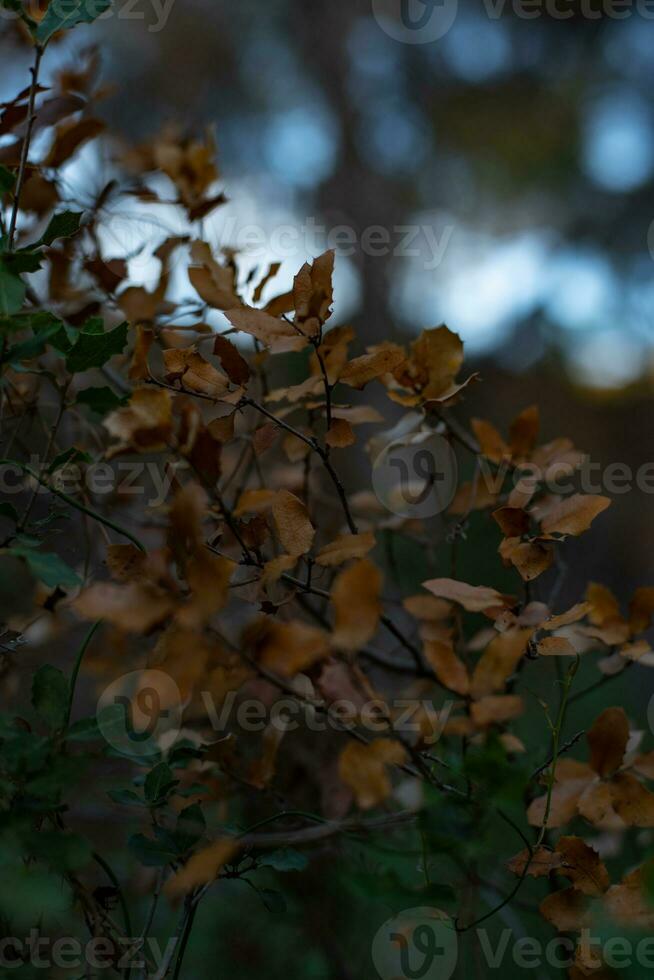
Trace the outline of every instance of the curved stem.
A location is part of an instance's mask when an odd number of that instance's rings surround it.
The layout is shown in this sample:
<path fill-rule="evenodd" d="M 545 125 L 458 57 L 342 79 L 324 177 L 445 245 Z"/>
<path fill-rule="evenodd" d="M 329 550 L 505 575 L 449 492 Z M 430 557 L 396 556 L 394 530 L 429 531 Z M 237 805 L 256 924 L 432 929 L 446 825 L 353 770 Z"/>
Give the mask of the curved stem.
<path fill-rule="evenodd" d="M 64 728 L 67 729 L 69 725 L 77 681 L 82 662 L 90 644 L 96 632 L 102 623 L 98 621 L 92 625 L 85 638 L 79 650 L 73 669 L 71 676 L 68 704 Z"/>

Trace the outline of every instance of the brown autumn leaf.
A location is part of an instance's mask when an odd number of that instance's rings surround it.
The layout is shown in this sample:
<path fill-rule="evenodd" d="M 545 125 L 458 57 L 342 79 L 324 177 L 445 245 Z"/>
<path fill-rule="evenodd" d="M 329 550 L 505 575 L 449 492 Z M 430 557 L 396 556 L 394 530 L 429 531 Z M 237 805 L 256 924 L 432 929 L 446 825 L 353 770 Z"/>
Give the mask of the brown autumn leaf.
<path fill-rule="evenodd" d="M 368 744 L 361 744 L 357 742 L 350 742 L 343 751 L 339 759 L 339 774 L 341 779 L 351 790 L 360 809 L 370 809 L 383 803 L 391 793 L 392 785 L 388 770 L 390 766 L 403 764 L 406 760 L 406 751 L 399 742 L 386 738 L 380 738 Z"/>
<path fill-rule="evenodd" d="M 393 349 L 382 348 L 374 352 L 362 355 L 347 363 L 340 375 L 339 381 L 356 389 L 361 390 L 371 381 L 393 371 L 404 359 L 404 355 L 400 352 Z"/>
<path fill-rule="evenodd" d="M 647 790 L 637 778 L 628 772 L 617 772 L 611 781 L 611 801 L 614 810 L 627 826 L 634 826 L 642 828 L 654 827 L 654 794 Z"/>
<path fill-rule="evenodd" d="M 298 557 L 293 555 L 281 555 L 264 563 L 262 574 L 260 579 L 262 586 L 267 586 L 279 581 L 283 574 L 294 568 L 298 561 Z"/>
<path fill-rule="evenodd" d="M 483 586 L 473 586 L 451 579 L 433 579 L 422 583 L 424 588 L 437 597 L 445 599 L 460 605 L 469 612 L 483 612 L 508 605 L 507 597 L 502 595 L 495 589 Z"/>
<path fill-rule="evenodd" d="M 629 612 L 629 618 L 631 630 L 634 635 L 648 630 L 651 624 L 654 613 L 654 587 L 643 587 L 636 590 L 630 603 Z"/>
<path fill-rule="evenodd" d="M 188 350 L 168 349 L 163 352 L 167 380 L 170 382 L 179 381 L 185 389 L 203 394 L 218 401 L 229 392 L 228 378 L 217 370 L 196 351 Z"/>
<path fill-rule="evenodd" d="M 630 872 L 624 876 L 620 884 L 611 886 L 604 897 L 603 907 L 613 921 L 633 929 L 639 929 L 651 932 L 654 928 L 654 912 L 651 901 L 648 897 L 649 890 L 647 880 L 651 875 L 651 865 L 646 865 Z"/>
<path fill-rule="evenodd" d="M 213 354 L 220 358 L 223 367 L 227 375 L 234 385 L 241 386 L 246 385 L 250 378 L 250 369 L 246 361 L 242 356 L 235 345 L 227 338 L 220 334 L 217 334 L 214 340 Z"/>
<path fill-rule="evenodd" d="M 147 560 L 147 556 L 133 544 L 110 544 L 107 549 L 107 566 L 113 579 L 119 582 L 137 580 L 142 577 Z"/>
<path fill-rule="evenodd" d="M 279 490 L 272 501 L 272 514 L 280 541 L 285 551 L 289 554 L 299 556 L 308 552 L 312 546 L 315 532 L 304 503 L 293 494 L 285 490 Z"/>
<path fill-rule="evenodd" d="M 570 880 L 574 887 L 587 896 L 598 896 L 604 893 L 609 888 L 610 881 L 608 872 L 598 853 L 579 837 L 561 837 L 558 841 L 555 849 L 561 860 L 560 867 L 558 873 Z"/>
<path fill-rule="evenodd" d="M 146 453 L 164 450 L 172 437 L 173 426 L 172 407 L 172 394 L 166 390 L 149 388 L 138 388 L 131 397 L 128 405 L 109 414 L 102 423 L 112 437 L 119 441 L 111 447 L 106 455 L 110 458 L 128 450 Z"/>
<path fill-rule="evenodd" d="M 440 599 L 433 595 L 428 595 L 422 593 L 407 597 L 403 601 L 403 606 L 409 613 L 419 620 L 426 621 L 441 621 L 447 619 L 452 615 L 453 609 L 452 604 L 444 599 Z"/>
<path fill-rule="evenodd" d="M 540 427 L 540 415 L 538 406 L 532 405 L 521 412 L 512 422 L 509 431 L 509 441 L 512 457 L 516 460 L 521 460 L 529 458 L 536 444 Z"/>
<path fill-rule="evenodd" d="M 542 845 L 534 849 L 531 855 L 527 849 L 520 852 L 507 863 L 507 870 L 519 877 L 526 875 L 536 878 L 548 876 L 559 868 L 561 863 L 561 856 L 556 852 Z"/>
<path fill-rule="evenodd" d="M 470 680 L 466 666 L 456 654 L 451 644 L 433 640 L 425 640 L 423 650 L 426 660 L 433 670 L 439 681 L 447 688 L 463 696 L 467 695 L 470 690 Z"/>
<path fill-rule="evenodd" d="M 261 666 L 283 677 L 291 677 L 330 656 L 330 637 L 325 631 L 300 621 L 281 622 L 269 620 L 264 623 L 260 633 L 256 638 L 256 657 Z"/>
<path fill-rule="evenodd" d="M 540 911 L 544 918 L 560 932 L 579 932 L 590 925 L 590 898 L 575 888 L 570 888 L 549 895 L 541 902 Z"/>
<path fill-rule="evenodd" d="M 524 713 L 525 707 L 522 697 L 515 695 L 490 695 L 472 703 L 470 710 L 471 716 L 476 728 L 483 728 L 495 724 L 500 724 L 515 719 Z"/>
<path fill-rule="evenodd" d="M 165 894 L 172 901 L 187 895 L 194 890 L 212 882 L 217 878 L 224 866 L 234 858 L 240 849 L 238 841 L 232 838 L 222 838 L 192 855 L 183 867 L 169 878 L 164 887 Z"/>
<path fill-rule="evenodd" d="M 306 337 L 299 335 L 293 325 L 266 312 L 248 307 L 240 309 L 229 309 L 224 313 L 233 327 L 254 337 L 262 344 L 270 349 L 272 353 L 281 353 L 301 350 L 307 345 L 308 341 Z"/>
<path fill-rule="evenodd" d="M 338 536 L 318 552 L 315 560 L 317 565 L 325 567 L 330 567 L 342 564 L 351 559 L 364 558 L 375 546 L 375 537 L 373 532 L 364 532 L 357 534 L 347 534 Z"/>
<path fill-rule="evenodd" d="M 539 655 L 544 656 L 576 656 L 577 652 L 574 646 L 566 637 L 558 636 L 546 637 L 538 641 L 536 645 Z"/>
<path fill-rule="evenodd" d="M 617 707 L 605 709 L 596 720 L 587 735 L 587 739 L 591 753 L 589 763 L 592 769 L 603 777 L 611 775 L 621 767 L 629 738 L 629 723 L 624 709 Z"/>
<path fill-rule="evenodd" d="M 354 444 L 356 440 L 352 427 L 349 422 L 344 419 L 336 418 L 333 422 L 326 436 L 325 442 L 333 448 L 345 448 Z"/>
<path fill-rule="evenodd" d="M 262 755 L 254 761 L 249 770 L 247 781 L 258 789 L 263 789 L 270 785 L 275 775 L 277 758 L 280 747 L 285 734 L 285 727 L 278 721 L 274 723 L 269 723 L 263 733 L 262 740 Z"/>
<path fill-rule="evenodd" d="M 499 552 L 506 563 L 511 564 L 516 568 L 524 581 L 529 582 L 535 580 L 552 566 L 554 559 L 554 550 L 551 545 L 540 542 L 530 542 L 522 541 L 518 538 L 505 538 L 500 545 Z"/>
<path fill-rule="evenodd" d="M 235 517 L 241 517 L 248 513 L 256 514 L 265 512 L 271 509 L 276 496 L 276 492 L 270 489 L 259 489 L 245 490 L 241 495 L 233 512 Z"/>
<path fill-rule="evenodd" d="M 123 585 L 112 583 L 95 583 L 81 593 L 71 604 L 77 615 L 86 620 L 101 620 L 109 623 L 126 632 L 138 634 L 146 634 L 169 618 L 175 610 L 177 605 L 176 600 L 169 593 L 149 582 L 132 581 Z"/>
<path fill-rule="evenodd" d="M 495 427 L 489 422 L 481 419 L 473 418 L 471 421 L 471 426 L 479 444 L 481 453 L 493 462 L 500 463 L 505 459 L 511 459 L 511 451 Z"/>
<path fill-rule="evenodd" d="M 335 617 L 333 640 L 335 646 L 345 651 L 354 652 L 371 640 L 377 631 L 381 613 L 380 597 L 382 581 L 381 574 L 375 565 L 367 559 L 361 559 L 339 573 L 334 581 L 331 594 Z"/>
<path fill-rule="evenodd" d="M 504 689 L 507 680 L 513 674 L 526 651 L 531 635 L 531 629 L 517 629 L 513 628 L 495 636 L 476 665 L 471 680 L 471 693 L 474 698 L 478 699 Z"/>
<path fill-rule="evenodd" d="M 312 264 L 306 263 L 295 277 L 293 288 L 293 300 L 295 311 L 295 320 L 304 336 L 319 337 L 322 327 L 331 314 L 333 299 L 333 288 L 332 281 L 335 257 L 335 251 L 330 249 L 314 260 Z"/>
<path fill-rule="evenodd" d="M 553 534 L 577 536 L 588 530 L 595 519 L 599 515 L 610 506 L 611 502 L 609 498 L 598 495 L 591 495 L 573 494 L 572 496 L 562 499 L 549 509 L 541 524 L 542 531 L 546 534 Z"/>
<path fill-rule="evenodd" d="M 509 538 L 516 537 L 520 538 L 528 533 L 530 526 L 530 516 L 524 509 L 512 507 L 504 506 L 493 512 L 492 516 L 505 536 Z"/>
<path fill-rule="evenodd" d="M 197 628 L 208 623 L 212 616 L 226 605 L 229 598 L 229 584 L 237 564 L 228 558 L 211 553 L 207 548 L 200 548 L 189 560 L 186 565 L 185 575 L 191 594 L 189 598 L 176 614 L 176 621 L 187 629 Z"/>

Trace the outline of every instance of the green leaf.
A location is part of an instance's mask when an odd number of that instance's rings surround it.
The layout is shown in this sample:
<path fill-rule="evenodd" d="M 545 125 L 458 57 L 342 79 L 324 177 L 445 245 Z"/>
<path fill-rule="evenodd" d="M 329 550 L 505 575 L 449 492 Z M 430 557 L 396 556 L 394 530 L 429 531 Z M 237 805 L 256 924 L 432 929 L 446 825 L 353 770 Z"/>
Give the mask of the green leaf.
<path fill-rule="evenodd" d="M 103 417 L 120 407 L 126 404 L 128 399 L 120 396 L 113 392 L 110 388 L 106 387 L 92 387 L 84 389 L 78 393 L 76 403 L 87 406 L 90 410 L 98 415 Z"/>
<path fill-rule="evenodd" d="M 95 20 L 111 6 L 111 0 L 51 0 L 48 10 L 38 26 L 35 36 L 39 44 L 45 46 L 57 31 L 71 29 L 81 23 L 91 23 Z"/>
<path fill-rule="evenodd" d="M 7 502 L 0 502 L 0 516 L 5 517 L 11 520 L 15 523 L 19 522 L 18 521 L 18 514 L 16 510 L 13 505 Z"/>
<path fill-rule="evenodd" d="M 115 355 L 122 352 L 127 342 L 127 333 L 128 325 L 126 321 L 109 332 L 97 332 L 97 321 L 90 320 L 79 334 L 76 342 L 67 357 L 66 366 L 70 373 L 76 373 L 103 366 Z"/>
<path fill-rule="evenodd" d="M 145 807 L 146 805 L 143 799 L 138 794 L 131 790 L 126 789 L 110 790 L 106 794 L 115 802 L 123 805 Z"/>
<path fill-rule="evenodd" d="M 49 726 L 53 731 L 57 731 L 64 727 L 66 721 L 70 692 L 69 682 L 65 675 L 57 668 L 47 664 L 40 667 L 34 676 L 32 688 L 32 704 L 39 715 Z"/>
<path fill-rule="evenodd" d="M 24 558 L 27 562 L 33 575 L 47 586 L 53 588 L 60 586 L 65 589 L 73 589 L 80 585 L 82 581 L 76 573 L 55 553 L 40 552 L 28 547 L 16 546 L 6 552 L 12 555 Z"/>
<path fill-rule="evenodd" d="M 284 895 L 274 890 L 265 888 L 258 888 L 256 889 L 264 905 L 269 912 L 278 914 L 286 912 L 287 908 L 287 904 Z"/>
<path fill-rule="evenodd" d="M 68 833 L 52 830 L 42 830 L 37 833 L 30 835 L 30 839 L 26 842 L 26 848 L 31 855 L 54 870 L 61 872 L 72 871 L 82 868 L 90 862 L 92 856 L 91 847 L 87 840 L 78 834 Z"/>
<path fill-rule="evenodd" d="M 12 192 L 16 182 L 16 175 L 6 167 L 0 165 L 0 196 Z"/>
<path fill-rule="evenodd" d="M 163 834 L 156 840 L 146 837 L 142 834 L 136 834 L 129 838 L 128 845 L 131 851 L 142 864 L 148 867 L 161 867 L 175 860 L 178 856 L 177 849 L 167 836 Z"/>
<path fill-rule="evenodd" d="M 5 254 L 4 261 L 8 269 L 12 272 L 17 274 L 26 273 L 32 273 L 37 271 L 41 268 L 42 262 L 42 257 L 40 252 L 34 251 L 32 245 L 29 248 L 16 252 Z"/>
<path fill-rule="evenodd" d="M 145 798 L 150 805 L 154 806 L 164 802 L 172 789 L 180 782 L 174 778 L 172 770 L 167 764 L 162 762 L 155 766 L 148 774 L 145 780 L 144 787 Z"/>
<path fill-rule="evenodd" d="M 180 853 L 185 853 L 197 844 L 204 835 L 206 830 L 206 821 L 200 805 L 195 803 L 182 810 L 178 817 L 174 837 Z"/>
<path fill-rule="evenodd" d="M 34 248 L 42 245 L 49 246 L 56 240 L 62 238 L 69 238 L 78 232 L 83 214 L 83 212 L 77 212 L 68 211 L 58 213 L 53 216 L 40 240 L 30 247 Z"/>
<path fill-rule="evenodd" d="M 66 465 L 72 462 L 76 463 L 81 462 L 88 464 L 92 463 L 92 458 L 88 453 L 84 452 L 73 446 L 57 455 L 51 464 L 48 469 L 48 473 L 52 474 Z"/>
<path fill-rule="evenodd" d="M 261 856 L 258 862 L 260 867 L 270 867 L 279 872 L 302 871 L 308 866 L 308 860 L 305 855 L 292 849 L 284 849 L 270 852 Z"/>
<path fill-rule="evenodd" d="M 8 268 L 3 257 L 0 257 L 0 315 L 5 316 L 10 316 L 20 310 L 23 304 L 25 298 L 26 286 L 19 276 Z"/>
<path fill-rule="evenodd" d="M 4 317 L 0 318 L 0 330 L 10 332 L 32 329 L 36 333 L 64 328 L 64 323 L 53 314 L 47 311 L 28 311 L 9 317 Z"/>

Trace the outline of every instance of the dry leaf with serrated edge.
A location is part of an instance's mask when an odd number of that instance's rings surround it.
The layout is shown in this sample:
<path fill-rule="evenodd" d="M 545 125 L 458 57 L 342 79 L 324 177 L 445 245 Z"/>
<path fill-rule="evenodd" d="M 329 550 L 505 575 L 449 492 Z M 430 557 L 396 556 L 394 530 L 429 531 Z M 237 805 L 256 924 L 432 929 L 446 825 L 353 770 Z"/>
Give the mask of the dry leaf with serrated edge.
<path fill-rule="evenodd" d="M 329 567 L 342 564 L 351 559 L 364 558 L 375 546 L 375 538 L 373 532 L 365 532 L 357 534 L 349 534 L 341 535 L 320 550 L 315 559 L 316 564 L 325 567 Z"/>
<path fill-rule="evenodd" d="M 272 514 L 280 541 L 286 552 L 291 555 L 299 556 L 308 552 L 312 545 L 315 533 L 305 505 L 298 497 L 286 490 L 277 491 L 272 504 Z"/>
<path fill-rule="evenodd" d="M 610 883 L 608 872 L 598 853 L 579 837 L 570 836 L 560 838 L 556 845 L 555 851 L 561 857 L 561 865 L 558 873 L 570 880 L 576 889 L 588 896 L 598 896 L 606 892 Z"/>
<path fill-rule="evenodd" d="M 406 760 L 406 751 L 399 742 L 390 739 L 380 738 L 366 745 L 355 742 L 348 744 L 339 757 L 339 774 L 342 781 L 352 790 L 358 806 L 362 809 L 370 809 L 383 803 L 391 793 L 392 786 L 388 770 L 389 766 L 403 764 Z"/>
<path fill-rule="evenodd" d="M 507 863 L 507 870 L 519 877 L 526 875 L 536 878 L 548 876 L 561 865 L 561 856 L 543 845 L 534 849 L 531 855 L 526 849 L 515 856 Z"/>
<path fill-rule="evenodd" d="M 362 355 L 349 362 L 340 374 L 339 381 L 359 390 L 363 389 L 369 382 L 392 371 L 404 360 L 404 356 L 400 351 L 383 348 L 372 353 Z"/>
<path fill-rule="evenodd" d="M 343 650 L 354 652 L 370 641 L 378 629 L 381 612 L 380 596 L 382 581 L 381 574 L 374 564 L 366 559 L 361 559 L 339 573 L 333 583 L 331 595 L 335 616 L 335 623 L 333 639 L 336 646 Z"/>

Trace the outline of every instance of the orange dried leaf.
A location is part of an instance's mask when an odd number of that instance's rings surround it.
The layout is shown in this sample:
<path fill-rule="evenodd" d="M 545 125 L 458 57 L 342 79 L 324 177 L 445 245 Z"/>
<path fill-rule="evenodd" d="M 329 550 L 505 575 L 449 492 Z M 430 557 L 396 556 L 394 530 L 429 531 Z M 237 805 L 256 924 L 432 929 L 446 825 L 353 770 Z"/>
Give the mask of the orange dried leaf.
<path fill-rule="evenodd" d="M 381 612 L 380 596 L 382 581 L 381 574 L 374 564 L 367 559 L 362 559 L 339 573 L 332 586 L 332 598 L 335 614 L 334 642 L 336 646 L 343 650 L 354 652 L 370 641 L 377 631 Z"/>
<path fill-rule="evenodd" d="M 608 508 L 612 502 L 609 498 L 598 495 L 589 495 L 575 494 L 562 500 L 550 509 L 541 524 L 542 529 L 545 534 L 554 534 L 578 536 L 588 530 L 596 517 Z"/>
<path fill-rule="evenodd" d="M 389 766 L 403 764 L 406 760 L 406 751 L 399 742 L 390 739 L 380 738 L 367 745 L 352 742 L 346 746 L 339 759 L 339 774 L 341 779 L 351 790 L 359 807 L 364 810 L 380 805 L 387 799 L 393 789 L 388 771 Z"/>
<path fill-rule="evenodd" d="M 315 533 L 305 505 L 298 497 L 286 490 L 277 491 L 272 504 L 272 514 L 280 541 L 285 551 L 291 555 L 299 556 L 308 552 L 312 545 Z"/>

